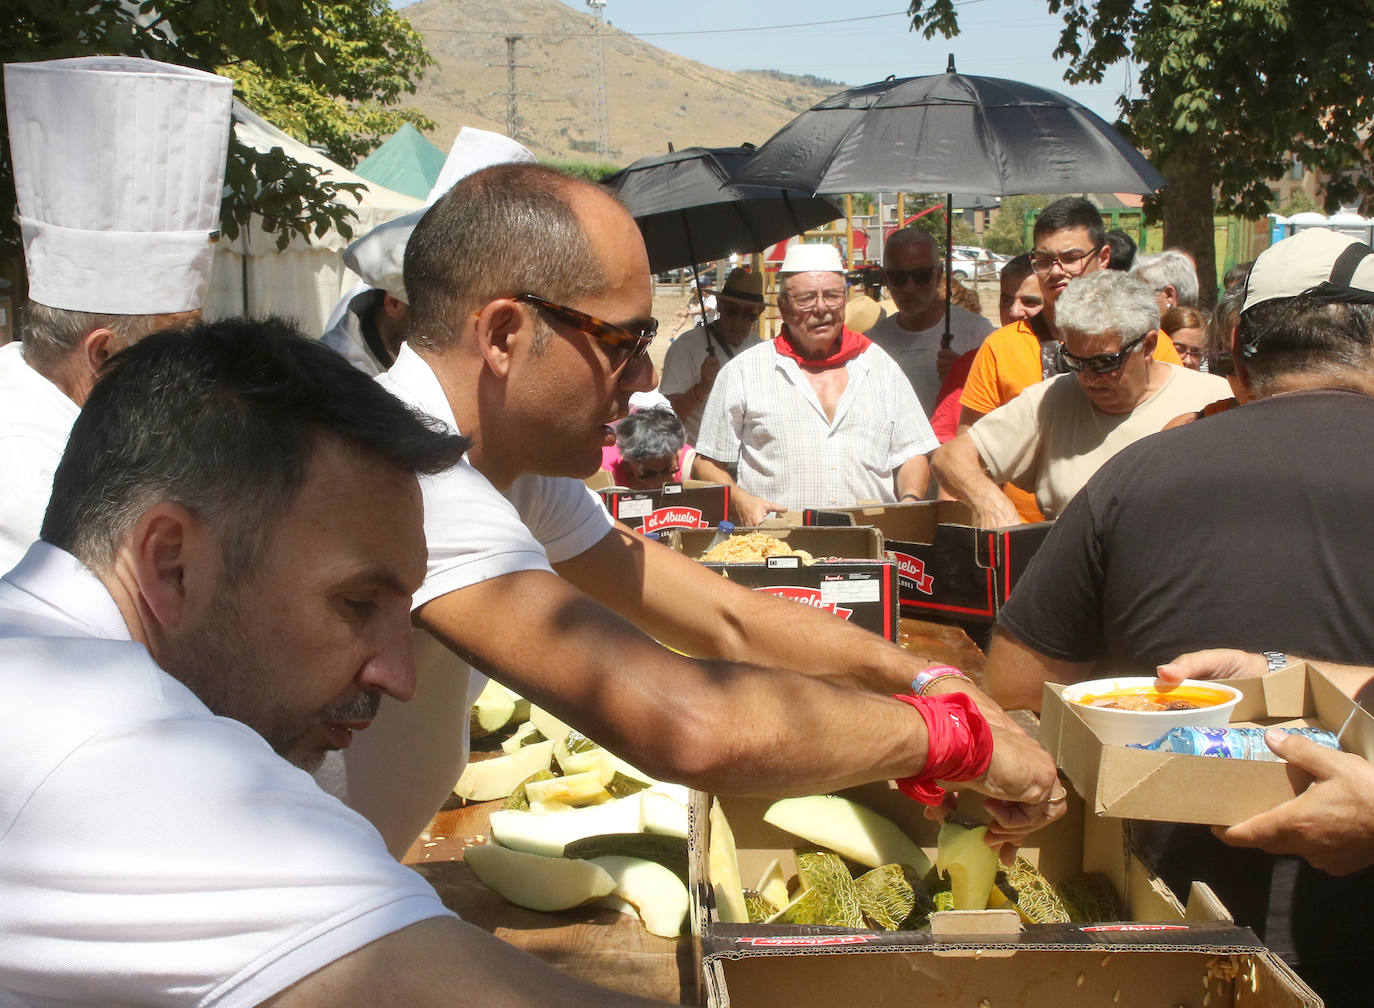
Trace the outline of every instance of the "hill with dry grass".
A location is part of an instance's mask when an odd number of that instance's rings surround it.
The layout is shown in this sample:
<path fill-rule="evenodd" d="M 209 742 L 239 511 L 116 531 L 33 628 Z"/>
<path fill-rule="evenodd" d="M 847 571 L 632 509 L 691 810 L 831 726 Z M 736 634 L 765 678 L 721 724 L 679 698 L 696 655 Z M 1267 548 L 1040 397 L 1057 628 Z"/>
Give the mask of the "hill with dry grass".
<path fill-rule="evenodd" d="M 403 9 L 436 61 L 407 102 L 425 112 L 439 125 L 429 138 L 445 151 L 462 125 L 508 133 L 508 36 L 514 36 L 516 137 L 541 158 L 597 162 L 595 18 L 553 0 L 504 0 L 498 4 L 470 0 L 425 0 Z M 727 73 L 661 50 L 607 25 L 602 30 L 610 163 L 622 165 L 641 157 L 695 145 L 722 146 L 763 142 L 798 113 L 844 85 L 762 72 Z"/>

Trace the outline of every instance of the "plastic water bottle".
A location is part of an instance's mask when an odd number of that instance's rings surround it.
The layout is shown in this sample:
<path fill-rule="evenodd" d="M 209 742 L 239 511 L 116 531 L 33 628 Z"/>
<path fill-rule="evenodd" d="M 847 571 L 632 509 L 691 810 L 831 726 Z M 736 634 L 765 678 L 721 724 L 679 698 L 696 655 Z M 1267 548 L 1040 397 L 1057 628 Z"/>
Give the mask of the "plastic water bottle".
<path fill-rule="evenodd" d="M 1261 760 L 1275 762 L 1283 761 L 1263 742 L 1266 729 L 1241 727 L 1200 727 L 1183 726 L 1173 728 L 1150 744 L 1132 744 L 1129 747 L 1173 753 Z M 1327 730 L 1307 727 L 1276 729 L 1289 734 L 1298 734 L 1328 748 L 1339 751 L 1340 746 L 1334 733 Z"/>

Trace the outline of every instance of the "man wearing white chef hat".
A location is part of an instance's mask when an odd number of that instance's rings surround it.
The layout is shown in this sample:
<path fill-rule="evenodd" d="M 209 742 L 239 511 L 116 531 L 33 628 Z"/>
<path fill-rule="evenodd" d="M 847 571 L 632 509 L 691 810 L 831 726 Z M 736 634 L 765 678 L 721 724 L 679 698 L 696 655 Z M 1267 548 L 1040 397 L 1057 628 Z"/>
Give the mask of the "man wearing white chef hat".
<path fill-rule="evenodd" d="M 140 58 L 98 56 L 5 66 L 6 106 L 19 213 L 28 272 L 29 300 L 22 317 L 21 341 L 0 348 L 0 531 L 0 571 L 11 567 L 37 537 L 55 470 L 75 418 L 105 360 L 155 329 L 194 319 L 201 309 L 213 260 L 229 134 L 232 81 L 215 74 Z"/>
<path fill-rule="evenodd" d="M 403 281 L 402 266 L 406 244 L 415 227 L 430 205 L 458 180 L 482 168 L 500 163 L 535 163 L 535 156 L 524 146 L 500 134 L 465 126 L 459 131 L 438 179 L 427 197 L 426 206 L 382 224 L 348 245 L 343 257 L 345 264 L 363 280 L 337 304 L 321 339 L 366 373 L 375 375 L 389 369 L 405 336 L 408 299 Z"/>

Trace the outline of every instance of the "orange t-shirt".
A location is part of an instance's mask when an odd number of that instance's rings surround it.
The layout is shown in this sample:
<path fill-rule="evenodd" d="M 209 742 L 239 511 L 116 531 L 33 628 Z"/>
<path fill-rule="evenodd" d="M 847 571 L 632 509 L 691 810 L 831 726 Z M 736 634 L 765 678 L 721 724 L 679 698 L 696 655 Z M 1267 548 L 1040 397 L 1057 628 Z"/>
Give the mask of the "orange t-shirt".
<path fill-rule="evenodd" d="M 985 415 L 1015 398 L 1026 388 L 1043 380 L 1039 339 L 1026 321 L 1017 321 L 996 330 L 986 338 L 975 356 L 963 389 L 961 407 Z M 1012 500 L 1023 520 L 1029 522 L 1044 520 L 1033 495 L 1006 485 L 1004 490 Z M 1156 342 L 1154 358 L 1163 362 L 1182 365 L 1171 340 L 1161 331 Z"/>

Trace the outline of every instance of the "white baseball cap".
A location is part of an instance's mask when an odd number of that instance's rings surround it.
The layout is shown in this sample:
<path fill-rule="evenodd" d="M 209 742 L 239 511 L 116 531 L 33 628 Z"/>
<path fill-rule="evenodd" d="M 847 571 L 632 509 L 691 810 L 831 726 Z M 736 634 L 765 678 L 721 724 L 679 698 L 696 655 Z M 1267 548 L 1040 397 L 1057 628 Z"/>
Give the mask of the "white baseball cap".
<path fill-rule="evenodd" d="M 202 308 L 213 262 L 228 145 L 233 84 L 228 78 L 194 69 L 137 57 L 99 56 L 5 65 L 6 111 L 31 300 L 57 309 L 127 315 L 175 313 Z"/>
<path fill-rule="evenodd" d="M 1306 294 L 1321 300 L 1366 303 L 1374 303 L 1374 256 L 1369 245 L 1351 236 L 1323 228 L 1309 228 L 1272 245 L 1258 256 L 1248 276 L 1242 311 L 1272 300 L 1287 299 Z"/>

